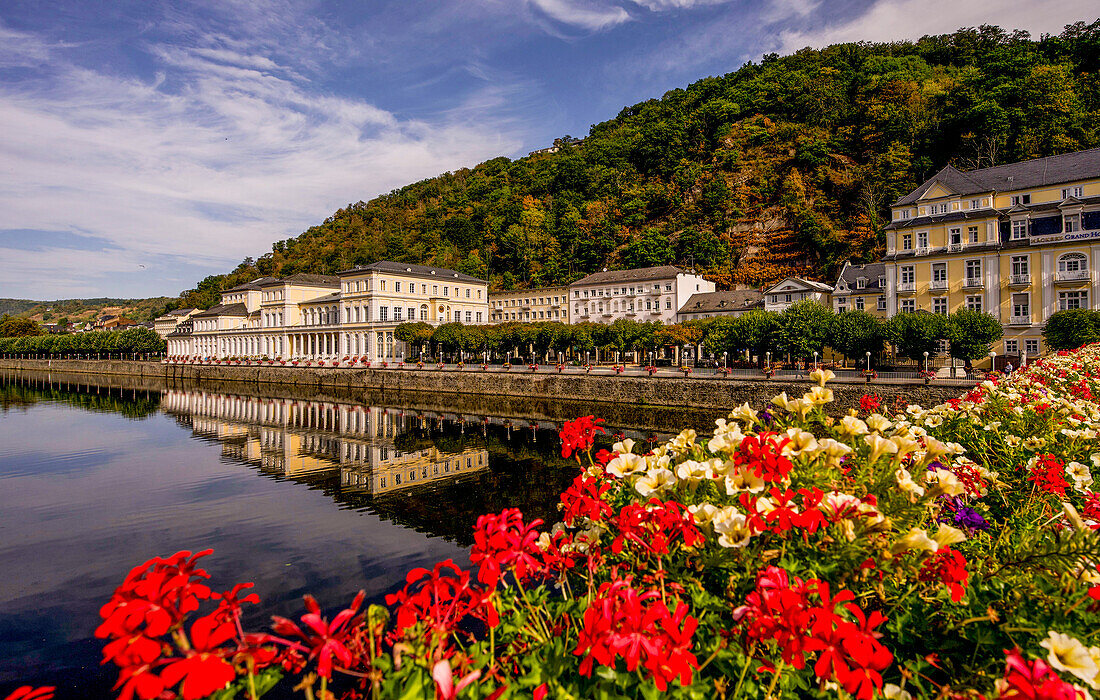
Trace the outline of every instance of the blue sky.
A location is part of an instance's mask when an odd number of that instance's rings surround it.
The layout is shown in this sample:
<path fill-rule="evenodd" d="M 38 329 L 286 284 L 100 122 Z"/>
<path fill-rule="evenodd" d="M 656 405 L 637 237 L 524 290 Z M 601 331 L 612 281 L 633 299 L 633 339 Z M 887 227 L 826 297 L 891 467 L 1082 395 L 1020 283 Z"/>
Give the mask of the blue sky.
<path fill-rule="evenodd" d="M 842 41 L 912 38 L 987 23 L 1055 34 L 1068 22 L 1097 19 L 1092 0 L 410 0 L 392 2 L 189 0 L 6 0 L 0 4 L 0 297 L 35 298 L 172 295 L 324 219 L 337 208 L 430 176 L 500 155 L 518 157 L 563 135 L 584 136 L 592 124 L 612 117 L 622 108 L 709 75 L 726 74 L 770 51 L 785 52 Z"/>

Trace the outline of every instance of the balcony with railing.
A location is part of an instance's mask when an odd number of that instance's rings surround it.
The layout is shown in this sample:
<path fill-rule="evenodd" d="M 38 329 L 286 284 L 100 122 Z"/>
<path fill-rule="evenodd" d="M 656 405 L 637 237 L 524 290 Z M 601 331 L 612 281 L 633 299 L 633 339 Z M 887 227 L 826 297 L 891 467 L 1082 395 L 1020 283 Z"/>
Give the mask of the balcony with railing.
<path fill-rule="evenodd" d="M 898 293 L 916 293 L 916 283 L 912 281 L 907 282 L 898 282 L 897 289 Z"/>
<path fill-rule="evenodd" d="M 948 252 L 961 252 L 964 248 L 964 244 L 960 242 L 961 243 L 950 243 L 948 247 Z"/>
<path fill-rule="evenodd" d="M 1079 269 L 1077 270 L 1060 270 L 1056 272 L 1055 282 L 1062 283 L 1076 283 L 1088 280 L 1090 276 L 1089 269 Z"/>
<path fill-rule="evenodd" d="M 949 282 L 945 279 L 940 280 L 932 280 L 929 285 L 930 290 L 935 291 L 941 291 L 949 289 Z"/>
<path fill-rule="evenodd" d="M 913 253 L 917 256 L 926 256 L 932 253 L 932 249 L 927 246 L 918 246 Z"/>
<path fill-rule="evenodd" d="M 1031 325 L 1031 319 L 1030 314 L 1021 314 L 1013 313 L 1009 318 L 1009 325 Z"/>
<path fill-rule="evenodd" d="M 1027 286 L 1031 284 L 1031 277 L 1029 273 L 1019 273 L 1017 274 L 1011 274 L 1009 278 L 1009 284 L 1012 286 Z"/>
<path fill-rule="evenodd" d="M 965 277 L 963 283 L 963 289 L 979 289 L 984 287 L 984 280 L 980 277 L 974 276 L 972 277 Z"/>

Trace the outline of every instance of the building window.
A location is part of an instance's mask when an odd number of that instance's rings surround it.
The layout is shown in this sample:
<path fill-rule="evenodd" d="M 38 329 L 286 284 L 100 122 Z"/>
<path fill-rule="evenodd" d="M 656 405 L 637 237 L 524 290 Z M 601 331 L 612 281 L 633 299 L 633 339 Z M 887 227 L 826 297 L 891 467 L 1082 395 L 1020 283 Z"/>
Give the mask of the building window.
<path fill-rule="evenodd" d="M 1058 293 L 1058 310 L 1079 309 L 1083 309 L 1088 308 L 1088 291 L 1067 291 Z"/>
<path fill-rule="evenodd" d="M 1030 296 L 1025 293 L 1012 294 L 1012 316 L 1016 318 L 1030 317 Z"/>
<path fill-rule="evenodd" d="M 980 280 L 982 275 L 981 264 L 981 260 L 967 260 L 965 264 L 965 272 L 967 280 Z"/>
<path fill-rule="evenodd" d="M 388 321 L 388 307 L 384 306 L 379 306 L 379 321 Z"/>
<path fill-rule="evenodd" d="M 864 289 L 866 286 L 867 279 L 862 277 L 858 278 L 857 277 L 856 286 L 857 289 Z"/>
<path fill-rule="evenodd" d="M 947 263 L 936 263 L 932 265 L 932 281 L 936 283 L 946 284 L 947 280 Z"/>
<path fill-rule="evenodd" d="M 786 294 L 785 297 L 785 302 L 787 303 L 791 303 L 792 301 L 792 295 L 790 294 Z"/>
<path fill-rule="evenodd" d="M 472 312 L 470 311 L 466 311 L 465 314 L 465 322 L 467 323 L 471 323 L 472 321 Z"/>
<path fill-rule="evenodd" d="M 1061 190 L 1062 200 L 1066 199 L 1070 197 L 1081 198 L 1083 195 L 1083 186 L 1075 186 L 1068 188 L 1064 188 Z"/>
<path fill-rule="evenodd" d="M 838 297 L 837 302 L 839 304 L 843 305 L 847 303 L 847 298 L 845 297 Z"/>
<path fill-rule="evenodd" d="M 1038 355 L 1040 351 L 1039 339 L 1025 339 L 1025 351 L 1030 355 Z"/>
<path fill-rule="evenodd" d="M 671 309 L 671 300 L 670 298 L 666 298 L 665 303 L 665 308 L 666 310 Z"/>
<path fill-rule="evenodd" d="M 928 232 L 922 231 L 917 233 L 917 247 L 920 249 L 924 249 L 928 248 Z"/>
<path fill-rule="evenodd" d="M 1005 340 L 1004 345 L 1004 351 L 1006 355 L 1018 355 L 1019 351 L 1019 340 Z"/>
<path fill-rule="evenodd" d="M 1080 223 L 1080 216 L 1075 214 L 1073 215 L 1066 215 L 1064 218 L 1064 232 L 1069 233 L 1076 232 L 1081 230 Z"/>
<path fill-rule="evenodd" d="M 399 281 L 395 281 L 395 292 L 401 292 L 401 282 Z"/>
<path fill-rule="evenodd" d="M 932 299 L 932 309 L 933 313 L 946 315 L 948 312 L 948 301 L 946 297 L 936 297 Z"/>
<path fill-rule="evenodd" d="M 968 242 L 971 244 L 977 244 L 979 241 L 978 230 L 978 226 L 971 226 L 967 228 L 968 232 Z"/>
<path fill-rule="evenodd" d="M 877 298 L 877 310 L 881 311 L 885 311 L 887 308 L 887 301 L 886 296 L 882 295 Z"/>
<path fill-rule="evenodd" d="M 863 297 L 856 297 L 854 303 L 856 310 L 863 311 L 864 309 L 864 305 L 865 301 Z"/>
<path fill-rule="evenodd" d="M 471 290 L 470 288 L 466 288 L 465 291 L 465 297 L 467 298 L 471 298 Z"/>
<path fill-rule="evenodd" d="M 972 210 L 981 208 L 981 199 L 971 199 L 970 202 L 970 208 Z"/>
<path fill-rule="evenodd" d="M 902 266 L 900 269 L 900 283 L 905 284 L 913 284 L 915 280 L 915 266 Z"/>
<path fill-rule="evenodd" d="M 665 286 L 665 290 L 668 291 L 672 291 L 672 285 L 670 284 L 666 284 Z"/>
<path fill-rule="evenodd" d="M 428 321 L 428 305 L 420 305 L 420 321 Z"/>
<path fill-rule="evenodd" d="M 953 228 L 949 230 L 949 243 L 954 246 L 961 245 L 961 228 Z"/>
<path fill-rule="evenodd" d="M 912 250 L 912 234 L 903 234 L 902 239 L 902 250 Z"/>
<path fill-rule="evenodd" d="M 1029 205 L 1031 202 L 1031 194 L 1025 194 L 1021 195 L 1011 196 L 1011 204 L 1015 206 L 1016 205 Z"/>
<path fill-rule="evenodd" d="M 970 295 L 966 297 L 966 308 L 973 311 L 981 312 L 983 309 L 982 300 L 982 296 L 978 295 Z"/>
<path fill-rule="evenodd" d="M 1029 260 L 1028 256 L 1024 255 L 1022 256 L 1013 256 L 1011 259 L 1011 273 L 1014 278 L 1020 278 L 1029 275 Z"/>
<path fill-rule="evenodd" d="M 902 299 L 900 302 L 900 312 L 905 313 L 911 313 L 915 312 L 915 299 Z"/>
<path fill-rule="evenodd" d="M 1088 267 L 1087 259 L 1085 255 L 1081 253 L 1069 253 L 1060 257 L 1058 261 L 1058 272 L 1063 273 L 1082 272 L 1087 271 Z"/>
<path fill-rule="evenodd" d="M 1027 220 L 1014 220 L 1011 224 L 1011 240 L 1019 240 L 1026 239 L 1028 235 L 1027 232 Z"/>

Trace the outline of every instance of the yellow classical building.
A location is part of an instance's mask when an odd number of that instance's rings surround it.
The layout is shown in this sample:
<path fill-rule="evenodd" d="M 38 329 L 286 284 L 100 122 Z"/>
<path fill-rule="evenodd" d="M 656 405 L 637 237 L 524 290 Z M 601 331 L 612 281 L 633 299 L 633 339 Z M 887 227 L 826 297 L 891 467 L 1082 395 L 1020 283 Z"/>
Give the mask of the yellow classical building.
<path fill-rule="evenodd" d="M 1033 356 L 1044 351 L 1040 331 L 1051 314 L 1061 309 L 1100 308 L 1094 295 L 1100 286 L 1100 271 L 1094 258 L 1100 259 L 1100 149 L 1089 150 L 964 172 L 949 165 L 893 205 L 891 222 L 886 226 L 887 252 L 883 259 L 886 281 L 887 315 L 921 310 L 946 314 L 962 307 L 985 311 L 1001 320 L 1005 336 L 992 349 L 1014 361 L 1022 354 Z"/>

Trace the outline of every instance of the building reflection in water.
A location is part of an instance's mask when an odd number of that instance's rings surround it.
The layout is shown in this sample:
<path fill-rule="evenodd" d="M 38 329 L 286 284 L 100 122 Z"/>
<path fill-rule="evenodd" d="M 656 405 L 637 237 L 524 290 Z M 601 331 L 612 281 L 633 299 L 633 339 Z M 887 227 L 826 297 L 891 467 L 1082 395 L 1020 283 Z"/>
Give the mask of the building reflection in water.
<path fill-rule="evenodd" d="M 455 452 L 443 450 L 433 444 L 401 446 L 397 440 L 414 428 L 424 429 L 429 421 L 443 419 L 384 408 L 311 401 L 249 397 L 193 391 L 170 390 L 163 393 L 161 408 L 184 423 L 188 423 L 196 436 L 220 442 L 224 457 L 256 466 L 263 472 L 287 478 L 330 477 L 338 475 L 342 491 L 381 495 L 481 471 L 488 467 L 489 451 L 482 447 L 464 447 Z"/>

